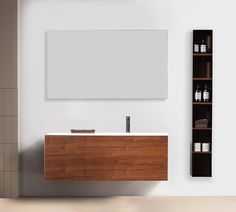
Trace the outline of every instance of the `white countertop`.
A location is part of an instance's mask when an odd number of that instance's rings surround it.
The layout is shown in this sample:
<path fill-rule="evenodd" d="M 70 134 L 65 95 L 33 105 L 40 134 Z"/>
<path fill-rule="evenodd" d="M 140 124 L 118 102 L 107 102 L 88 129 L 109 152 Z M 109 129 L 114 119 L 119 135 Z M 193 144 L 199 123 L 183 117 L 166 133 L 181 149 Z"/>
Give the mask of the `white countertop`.
<path fill-rule="evenodd" d="M 137 132 L 125 133 L 121 132 L 123 133 L 116 132 L 110 133 L 94 132 L 96 133 L 47 133 L 46 135 L 63 136 L 168 136 L 168 133 L 162 132 L 143 133 Z"/>

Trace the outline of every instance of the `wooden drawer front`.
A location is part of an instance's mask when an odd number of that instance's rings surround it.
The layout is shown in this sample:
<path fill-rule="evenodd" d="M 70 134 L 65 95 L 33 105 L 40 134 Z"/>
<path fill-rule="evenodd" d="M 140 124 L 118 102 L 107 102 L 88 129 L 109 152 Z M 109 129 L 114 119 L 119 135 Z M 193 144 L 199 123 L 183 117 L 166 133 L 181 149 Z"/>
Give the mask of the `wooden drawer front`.
<path fill-rule="evenodd" d="M 168 176 L 167 171 L 167 167 L 168 163 L 167 158 L 167 137 L 150 137 L 138 136 L 140 137 L 122 136 L 118 137 L 118 136 L 111 137 L 105 136 L 87 137 L 85 152 L 85 179 L 88 180 L 167 180 Z"/>
<path fill-rule="evenodd" d="M 45 143 L 45 169 L 44 173 L 45 175 L 45 179 L 52 180 L 83 180 L 84 178 L 85 162 L 85 158 L 84 154 L 85 150 L 85 140 L 83 137 L 65 136 L 46 136 Z"/>
<path fill-rule="evenodd" d="M 51 136 L 46 136 L 45 143 L 45 179 L 52 180 L 168 180 L 168 138 L 165 136 L 156 137 L 138 136 L 136 137 L 126 136 Z"/>

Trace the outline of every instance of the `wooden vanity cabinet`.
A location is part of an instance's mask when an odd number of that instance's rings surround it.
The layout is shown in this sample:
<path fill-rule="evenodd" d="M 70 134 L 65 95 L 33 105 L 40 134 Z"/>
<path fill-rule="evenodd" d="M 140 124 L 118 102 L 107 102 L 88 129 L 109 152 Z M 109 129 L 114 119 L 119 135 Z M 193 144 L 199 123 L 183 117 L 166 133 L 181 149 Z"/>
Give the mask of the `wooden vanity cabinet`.
<path fill-rule="evenodd" d="M 46 180 L 168 180 L 168 136 L 73 136 L 67 136 L 47 135 L 45 138 L 45 168 L 44 175 Z"/>

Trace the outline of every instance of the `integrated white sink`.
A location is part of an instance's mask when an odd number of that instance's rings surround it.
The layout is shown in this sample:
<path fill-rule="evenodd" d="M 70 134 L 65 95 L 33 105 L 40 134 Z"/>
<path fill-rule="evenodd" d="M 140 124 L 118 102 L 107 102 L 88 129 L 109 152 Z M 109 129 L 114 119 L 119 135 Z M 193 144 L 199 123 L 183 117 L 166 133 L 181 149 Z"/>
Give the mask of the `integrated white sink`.
<path fill-rule="evenodd" d="M 45 134 L 48 135 L 69 136 L 168 136 L 168 133 L 164 132 L 158 132 L 144 133 L 136 132 L 126 133 L 120 132 L 122 133 L 116 132 L 106 133 L 101 132 L 97 132 L 95 133 L 49 133 Z"/>

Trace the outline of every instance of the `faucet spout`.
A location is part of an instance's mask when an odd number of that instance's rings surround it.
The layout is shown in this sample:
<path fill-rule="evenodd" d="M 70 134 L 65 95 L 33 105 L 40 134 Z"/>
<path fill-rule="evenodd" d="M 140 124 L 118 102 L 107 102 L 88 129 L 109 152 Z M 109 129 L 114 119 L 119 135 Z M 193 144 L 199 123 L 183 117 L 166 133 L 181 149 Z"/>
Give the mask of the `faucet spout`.
<path fill-rule="evenodd" d="M 130 131 L 130 116 L 126 116 L 126 132 L 129 133 Z"/>

